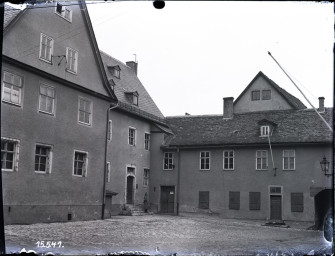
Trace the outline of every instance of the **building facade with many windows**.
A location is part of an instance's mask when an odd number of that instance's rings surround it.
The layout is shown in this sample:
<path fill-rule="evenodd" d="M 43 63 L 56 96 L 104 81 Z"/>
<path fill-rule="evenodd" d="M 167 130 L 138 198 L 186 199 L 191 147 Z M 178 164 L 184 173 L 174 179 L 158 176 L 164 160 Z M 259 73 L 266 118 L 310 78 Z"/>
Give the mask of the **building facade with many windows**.
<path fill-rule="evenodd" d="M 332 133 L 313 109 L 308 109 L 296 98 L 281 88 L 260 71 L 235 101 L 231 98 L 224 98 L 223 115 L 183 116 L 169 117 L 165 118 L 174 135 L 167 136 L 161 147 L 161 151 L 152 166 L 150 194 L 151 202 L 156 211 L 176 214 L 182 212 L 193 212 L 216 213 L 228 218 L 244 218 L 274 220 L 302 220 L 307 221 L 320 220 L 331 202 L 332 186 L 330 178 L 325 176 L 321 170 L 320 162 L 324 156 L 332 163 Z M 321 97 L 318 111 L 331 126 L 333 113 L 331 108 L 324 108 L 323 103 L 324 98 Z"/>

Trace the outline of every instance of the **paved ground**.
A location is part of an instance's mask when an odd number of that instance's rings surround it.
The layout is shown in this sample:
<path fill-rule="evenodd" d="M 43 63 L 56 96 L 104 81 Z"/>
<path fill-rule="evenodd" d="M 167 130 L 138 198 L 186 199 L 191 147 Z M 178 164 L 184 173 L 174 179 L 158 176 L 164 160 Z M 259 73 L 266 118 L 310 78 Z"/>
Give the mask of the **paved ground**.
<path fill-rule="evenodd" d="M 170 255 L 174 253 L 178 255 L 245 255 L 250 254 L 271 255 L 293 255 L 311 254 L 320 252 L 332 254 L 332 246 L 323 239 L 322 231 L 305 230 L 313 223 L 286 222 L 289 228 L 263 226 L 264 221 L 259 221 L 224 219 L 214 216 L 193 215 L 181 216 L 148 215 L 146 216 L 116 216 L 111 219 L 106 220 L 43 224 L 23 225 L 10 225 L 5 227 L 7 253 L 17 252 L 24 248 L 28 250 L 32 249 L 40 253 L 50 251 L 56 254 L 104 254 L 123 251 L 140 251 L 149 253 L 153 255 L 157 254 Z M 37 241 L 52 242 L 58 242 L 52 246 L 57 248 L 37 248 Z"/>

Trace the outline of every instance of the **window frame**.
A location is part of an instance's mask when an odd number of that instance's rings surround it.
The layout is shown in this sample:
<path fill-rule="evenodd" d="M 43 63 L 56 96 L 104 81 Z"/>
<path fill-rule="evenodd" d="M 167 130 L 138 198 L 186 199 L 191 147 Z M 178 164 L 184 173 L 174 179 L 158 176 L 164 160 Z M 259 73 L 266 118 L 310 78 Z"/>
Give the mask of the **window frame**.
<path fill-rule="evenodd" d="M 302 212 L 300 213 L 304 212 L 304 193 L 302 192 L 291 192 L 290 196 L 291 204 L 291 212 Z M 302 204 L 293 204 L 293 199 L 294 197 L 298 198 L 298 199 L 303 201 L 299 202 Z M 297 200 L 296 198 L 295 200 Z"/>
<path fill-rule="evenodd" d="M 36 143 L 35 145 L 34 160 L 34 172 L 38 174 L 51 174 L 52 170 L 52 166 L 53 150 L 53 146 L 51 145 L 44 144 L 40 143 Z M 37 147 L 40 147 L 47 148 L 46 163 L 46 169 L 47 170 L 43 171 L 36 170 L 36 159 L 37 155 L 36 153 Z"/>
<path fill-rule="evenodd" d="M 271 100 L 271 90 L 267 89 L 263 89 L 265 90 L 262 90 L 262 94 L 261 99 L 264 100 Z M 269 94 L 265 96 L 269 96 L 267 99 L 264 95 L 265 91 L 266 93 L 269 92 Z"/>
<path fill-rule="evenodd" d="M 73 159 L 72 176 L 78 177 L 82 177 L 83 178 L 89 176 L 87 175 L 88 173 L 88 152 L 86 151 L 78 150 L 76 149 L 74 150 Z M 85 163 L 85 169 L 83 171 L 82 175 L 75 174 L 75 163 L 76 159 L 75 157 L 76 153 L 87 155 L 85 157 L 84 165 Z"/>
<path fill-rule="evenodd" d="M 211 152 L 209 151 L 200 151 L 199 158 L 199 170 L 204 171 L 209 171 L 211 166 L 210 167 L 211 163 Z M 202 168 L 202 160 L 204 160 L 204 168 Z M 207 158 L 208 160 L 208 168 L 206 168 L 207 163 L 206 162 Z M 205 156 L 202 156 L 203 152 L 204 154 L 205 152 Z M 208 154 L 208 156 L 206 156 L 207 152 Z"/>
<path fill-rule="evenodd" d="M 78 98 L 78 123 L 86 126 L 92 127 L 93 123 L 93 101 L 87 98 L 80 96 Z M 87 111 L 80 110 L 80 101 L 82 100 L 90 103 L 90 112 L 85 112 Z M 89 123 L 88 123 L 81 121 L 80 120 L 80 111 L 82 111 L 86 113 L 89 113 Z"/>
<path fill-rule="evenodd" d="M 148 151 L 150 151 L 150 150 L 151 146 L 150 148 L 151 134 L 149 132 L 145 132 L 144 135 L 144 149 Z"/>
<path fill-rule="evenodd" d="M 143 168 L 143 187 L 149 187 L 149 181 L 150 173 L 150 169 L 148 168 Z"/>
<path fill-rule="evenodd" d="M 39 99 L 38 110 L 39 112 L 54 116 L 55 116 L 55 109 L 56 91 L 54 86 L 51 86 L 45 83 L 41 82 L 40 81 L 39 94 Z M 43 110 L 41 108 L 41 98 L 42 96 L 41 91 L 41 87 L 43 86 L 47 88 L 45 89 L 52 88 L 53 90 L 53 98 L 47 95 L 42 95 L 45 96 L 47 98 L 51 98 L 52 100 L 52 112 L 47 112 L 49 111 Z"/>
<path fill-rule="evenodd" d="M 250 211 L 254 211 L 254 210 L 256 211 L 261 210 L 261 192 L 249 192 L 249 209 Z M 256 201 L 256 203 L 254 202 L 251 201 Z"/>
<path fill-rule="evenodd" d="M 19 162 L 19 158 L 20 140 L 7 137 L 1 137 L 1 142 L 4 141 L 14 143 L 13 160 L 13 164 L 12 169 L 10 169 L 2 168 L 2 165 L 1 167 L 1 171 L 10 172 L 18 172 Z M 1 154 L 3 150 L 1 148 Z"/>
<path fill-rule="evenodd" d="M 241 201 L 241 195 L 240 191 L 229 191 L 229 210 L 240 210 L 241 206 L 240 207 Z M 233 195 L 238 195 L 238 202 L 236 203 L 232 203 L 233 199 Z"/>
<path fill-rule="evenodd" d="M 47 34 L 41 33 L 40 34 L 40 44 L 39 55 L 39 59 L 50 64 L 52 64 L 52 59 L 54 47 L 54 39 L 52 37 L 45 35 Z M 50 39 L 50 51 L 49 56 L 42 56 L 42 45 L 43 39 L 44 37 L 48 39 Z"/>
<path fill-rule="evenodd" d="M 57 1 L 55 8 L 55 12 L 56 14 L 64 19 L 69 22 L 72 23 L 72 12 L 74 12 L 70 9 L 66 7 L 68 6 L 62 4 L 58 2 Z M 59 5 L 63 8 L 62 9 L 60 14 L 57 10 L 57 5 Z M 68 19 L 65 15 L 65 10 L 69 11 L 70 15 Z"/>
<path fill-rule="evenodd" d="M 282 167 L 284 171 L 295 171 L 296 169 L 296 163 L 295 165 L 296 161 L 295 150 L 293 149 L 285 149 L 287 150 L 283 150 L 282 156 L 283 160 L 282 161 L 283 165 Z M 292 158 L 292 155 L 291 157 L 289 153 L 289 156 L 285 156 L 285 152 L 293 152 L 293 164 L 293 168 L 290 168 L 291 161 L 290 158 Z M 285 168 L 285 158 L 288 158 L 288 168 Z"/>
<path fill-rule="evenodd" d="M 252 90 L 251 93 L 251 100 L 254 101 L 259 101 L 261 98 L 261 91 L 259 90 Z M 253 97 L 257 94 L 255 93 L 258 93 L 258 97 Z"/>
<path fill-rule="evenodd" d="M 132 127 L 129 126 L 128 129 L 128 145 L 133 146 L 135 147 L 136 145 L 136 128 Z M 131 131 L 135 132 L 134 133 L 133 138 L 131 136 Z M 133 143 L 131 143 L 131 138 L 133 141 Z"/>
<path fill-rule="evenodd" d="M 224 150 L 223 153 L 223 170 L 232 171 L 234 170 L 235 166 L 235 151 L 233 150 Z M 233 155 L 231 158 L 228 154 L 228 168 L 225 168 L 225 160 L 226 158 L 225 153 L 229 153 L 232 152 L 233 154 Z M 231 159 L 232 157 L 232 161 L 233 167 L 231 168 L 229 168 L 230 163 L 229 159 Z"/>
<path fill-rule="evenodd" d="M 78 61 L 79 55 L 78 51 L 70 47 L 66 47 L 66 68 L 65 70 L 70 73 L 76 75 L 77 75 L 78 71 Z M 69 54 L 70 52 L 75 53 L 75 57 L 74 70 L 71 69 L 71 65 L 69 57 Z M 72 61 L 73 59 L 73 54 L 71 59 Z"/>
<path fill-rule="evenodd" d="M 268 160 L 268 150 L 256 150 L 256 170 L 267 170 L 269 169 Z M 257 153 L 260 152 L 261 152 L 261 158 L 260 156 L 261 162 L 261 168 L 259 169 L 257 165 L 257 161 L 258 157 Z M 265 152 L 266 154 L 266 168 L 263 168 L 263 158 L 265 157 L 262 157 L 262 152 Z"/>
<path fill-rule="evenodd" d="M 174 168 L 174 153 L 172 152 L 164 152 L 163 161 L 163 170 L 173 170 Z M 165 168 L 165 159 L 167 159 L 168 161 L 167 168 Z M 167 154 L 171 154 L 171 157 L 166 157 Z M 170 161 L 171 159 L 171 163 L 169 163 L 169 159 Z M 172 168 L 169 168 L 170 167 Z"/>
<path fill-rule="evenodd" d="M 19 75 L 18 74 L 11 71 L 5 70 L 3 70 L 2 73 L 2 102 L 6 103 L 20 107 L 22 107 L 23 93 L 23 76 Z M 13 87 L 18 87 L 19 89 L 18 93 L 19 103 L 17 103 L 11 100 L 7 100 L 4 98 L 5 92 L 5 84 L 9 84 L 11 86 L 10 91 L 10 98 L 12 98 L 13 90 L 14 92 Z M 20 83 L 20 85 L 19 86 L 15 85 L 12 80 L 10 84 L 6 82 L 5 81 L 5 73 L 9 74 L 9 75 L 13 76 L 13 81 L 16 76 L 18 79 L 19 77 Z M 6 88 L 8 88 L 7 86 Z"/>
<path fill-rule="evenodd" d="M 260 126 L 260 135 L 261 137 L 265 137 L 270 136 L 270 126 L 268 125 L 264 125 Z"/>

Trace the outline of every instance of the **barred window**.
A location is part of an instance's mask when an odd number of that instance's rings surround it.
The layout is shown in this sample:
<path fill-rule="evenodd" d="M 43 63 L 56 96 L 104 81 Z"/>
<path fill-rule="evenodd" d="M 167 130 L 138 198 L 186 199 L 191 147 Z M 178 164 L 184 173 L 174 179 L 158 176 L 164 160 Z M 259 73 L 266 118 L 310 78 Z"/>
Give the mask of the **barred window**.
<path fill-rule="evenodd" d="M 249 210 L 260 210 L 261 202 L 261 193 L 259 192 L 249 192 Z"/>
<path fill-rule="evenodd" d="M 149 173 L 150 173 L 149 169 L 146 169 L 145 167 L 143 174 L 143 186 L 146 187 L 149 185 Z"/>
<path fill-rule="evenodd" d="M 238 191 L 233 192 L 235 191 L 230 191 L 229 194 L 229 209 L 235 210 L 239 210 L 240 208 L 240 192 Z"/>

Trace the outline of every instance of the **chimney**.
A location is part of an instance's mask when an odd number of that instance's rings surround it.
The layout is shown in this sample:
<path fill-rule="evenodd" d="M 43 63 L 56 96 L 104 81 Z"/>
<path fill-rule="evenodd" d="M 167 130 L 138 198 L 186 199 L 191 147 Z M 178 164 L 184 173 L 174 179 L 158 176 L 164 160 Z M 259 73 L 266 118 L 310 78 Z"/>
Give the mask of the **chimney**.
<path fill-rule="evenodd" d="M 233 118 L 233 112 L 234 114 L 233 106 L 233 102 L 234 98 L 232 97 L 227 97 L 223 98 L 223 118 L 225 119 L 229 119 Z"/>
<path fill-rule="evenodd" d="M 320 112 L 324 112 L 325 111 L 324 102 L 325 98 L 324 97 L 320 97 L 318 98 L 319 100 L 319 106 L 318 111 Z"/>
<path fill-rule="evenodd" d="M 135 73 L 137 76 L 137 71 L 138 63 L 134 61 L 129 61 L 125 63 L 127 64 L 126 65 L 130 67 Z"/>

